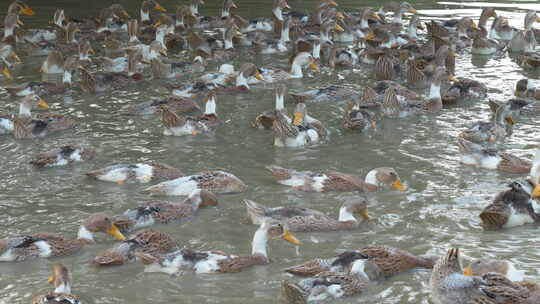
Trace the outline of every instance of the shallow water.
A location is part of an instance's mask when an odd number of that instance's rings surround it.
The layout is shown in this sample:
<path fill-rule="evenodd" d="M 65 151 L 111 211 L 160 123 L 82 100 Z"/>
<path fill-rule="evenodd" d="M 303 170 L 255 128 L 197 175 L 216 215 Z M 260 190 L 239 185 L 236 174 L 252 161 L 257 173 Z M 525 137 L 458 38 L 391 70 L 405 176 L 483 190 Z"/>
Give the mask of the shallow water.
<path fill-rule="evenodd" d="M 148 199 L 141 191 L 146 185 L 135 184 L 119 185 L 93 181 L 83 177 L 86 171 L 114 164 L 155 160 L 178 167 L 189 173 L 210 169 L 221 169 L 234 173 L 248 184 L 249 190 L 243 194 L 220 196 L 220 206 L 202 210 L 193 221 L 158 228 L 174 235 L 180 244 L 197 249 L 214 249 L 239 254 L 249 254 L 252 235 L 256 228 L 247 224 L 242 199 L 250 199 L 269 206 L 302 205 L 335 215 L 343 200 L 355 197 L 356 193 L 300 193 L 275 183 L 263 166 L 272 164 L 304 170 L 321 171 L 331 169 L 364 176 L 372 167 L 393 166 L 408 186 L 408 192 L 388 191 L 370 194 L 370 213 L 380 221 L 368 231 L 334 233 L 296 234 L 303 244 L 297 250 L 290 243 L 271 241 L 268 249 L 273 264 L 253 268 L 238 274 L 171 277 L 164 274 L 143 273 L 141 264 L 96 269 L 90 262 L 96 253 L 113 245 L 110 239 L 100 236 L 98 245 L 89 247 L 77 255 L 59 259 L 0 264 L 0 303 L 29 303 L 31 295 L 50 290 L 46 281 L 51 263 L 62 262 L 73 271 L 74 291 L 87 303 L 276 303 L 281 280 L 292 278 L 281 269 L 315 257 L 332 256 L 336 249 L 355 248 L 376 244 L 399 247 L 417 254 L 441 254 L 451 246 L 460 246 L 468 256 L 486 256 L 512 260 L 531 279 L 540 280 L 540 252 L 535 244 L 540 240 L 535 225 L 495 232 L 483 231 L 477 215 L 493 197 L 517 176 L 465 167 L 459 164 L 454 137 L 472 121 L 488 118 L 490 112 L 485 100 L 445 109 L 437 117 L 425 116 L 398 120 L 386 119 L 379 122 L 377 130 L 363 134 L 343 131 L 340 126 L 344 103 L 307 104 L 309 111 L 328 126 L 331 133 L 328 141 L 316 146 L 300 149 L 284 149 L 272 147 L 272 134 L 250 128 L 249 123 L 258 113 L 274 106 L 272 85 L 253 87 L 251 93 L 238 96 L 218 96 L 218 114 L 224 123 L 213 137 L 164 137 L 158 117 L 128 117 L 120 115 L 119 107 L 167 95 L 157 81 L 148 81 L 138 88 L 129 88 L 104 95 L 92 96 L 76 91 L 69 96 L 47 98 L 52 110 L 78 118 L 80 125 L 74 132 L 65 132 L 35 141 L 15 140 L 10 136 L 2 137 L 0 143 L 0 194 L 0 237 L 15 234 L 49 231 L 75 237 L 81 219 L 95 212 L 120 213 Z M 504 100 L 510 98 L 516 81 L 525 76 L 539 78 L 525 72 L 508 57 L 474 58 L 464 53 L 457 60 L 457 76 L 478 79 L 489 85 L 489 99 Z M 361 296 L 343 300 L 338 303 L 429 303 L 429 271 L 419 270 L 401 274 L 389 280 L 375 284 Z M 469 15 L 478 17 L 482 6 L 493 5 L 517 27 L 521 27 L 525 9 L 540 9 L 535 1 L 481 3 L 435 2 L 436 1 L 410 1 L 426 19 Z M 32 155 L 64 143 L 81 143 L 94 146 L 99 152 L 95 159 L 75 166 L 55 169 L 36 170 L 27 164 Z M 341 84 L 362 88 L 370 83 L 371 67 L 362 67 L 357 70 L 332 72 L 326 68 L 301 80 L 289 81 L 289 90 L 298 91 L 328 83 Z M 64 7 L 67 15 L 80 17 L 95 14 L 110 1 L 52 1 L 28 2 L 37 12 L 36 16 L 23 18 L 28 27 L 43 25 L 52 17 L 55 6 Z M 540 135 L 539 122 L 532 117 L 522 117 L 514 133 L 501 147 L 517 155 L 531 157 Z M 24 57 L 25 64 L 16 70 L 16 83 L 40 79 L 37 70 L 44 57 Z M 270 14 L 269 5 L 256 0 L 238 1 L 240 15 L 251 17 Z M 16 111 L 17 101 L 0 89 L 2 112 Z M 286 66 L 287 56 L 254 57 L 256 63 Z M 217 14 L 221 1 L 210 1 L 200 9 L 202 14 Z M 138 15 L 138 1 L 121 1 L 133 17 Z M 291 1 L 291 7 L 311 8 L 315 1 Z M 353 10 L 359 1 L 340 0 L 340 7 Z M 162 0 L 162 5 L 172 10 L 178 2 Z M 380 1 L 363 1 L 365 5 L 376 7 Z"/>

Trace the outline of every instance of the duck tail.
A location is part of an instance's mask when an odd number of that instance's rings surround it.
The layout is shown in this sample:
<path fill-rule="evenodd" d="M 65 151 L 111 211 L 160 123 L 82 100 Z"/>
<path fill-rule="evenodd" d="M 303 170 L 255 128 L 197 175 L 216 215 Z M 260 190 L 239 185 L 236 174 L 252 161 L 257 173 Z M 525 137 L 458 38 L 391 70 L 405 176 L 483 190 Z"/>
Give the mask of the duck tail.
<path fill-rule="evenodd" d="M 291 304 L 306 304 L 307 302 L 306 296 L 306 292 L 297 284 L 291 282 L 287 280 L 284 280 L 281 285 L 281 290 L 284 303 Z"/>
<path fill-rule="evenodd" d="M 294 172 L 294 170 L 290 169 L 288 169 L 273 165 L 269 165 L 271 166 L 266 166 L 266 167 L 278 181 L 281 180 L 285 180 L 290 179 L 292 175 Z"/>
<path fill-rule="evenodd" d="M 103 174 L 103 170 L 102 169 L 98 169 L 96 170 L 90 171 L 84 174 L 89 177 L 90 177 L 98 179 L 97 178 L 98 176 Z"/>
<path fill-rule="evenodd" d="M 267 208 L 251 200 L 244 200 L 248 217 L 252 223 L 252 224 L 256 225 L 260 225 L 262 223 L 262 219 L 266 216 L 265 215 Z"/>

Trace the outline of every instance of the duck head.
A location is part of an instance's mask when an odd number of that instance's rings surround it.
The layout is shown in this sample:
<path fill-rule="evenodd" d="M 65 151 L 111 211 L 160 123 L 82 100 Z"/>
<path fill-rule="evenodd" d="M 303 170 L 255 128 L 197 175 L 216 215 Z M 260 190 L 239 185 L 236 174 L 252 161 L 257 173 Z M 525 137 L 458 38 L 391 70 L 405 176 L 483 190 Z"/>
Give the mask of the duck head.
<path fill-rule="evenodd" d="M 401 191 L 407 191 L 407 186 L 403 185 L 401 180 L 397 172 L 393 168 L 387 167 L 377 168 L 372 170 L 366 175 L 365 182 L 366 186 L 373 188 L 367 190 L 376 190 L 381 186 L 388 186 L 394 189 Z"/>
<path fill-rule="evenodd" d="M 104 214 L 94 214 L 84 220 L 79 229 L 78 235 L 78 239 L 82 239 L 91 243 L 95 242 L 94 239 L 94 234 L 99 232 L 108 234 L 112 236 L 118 240 L 126 240 L 125 236 L 121 233 L 119 229 L 113 222 L 113 218 Z"/>
<path fill-rule="evenodd" d="M 55 288 L 54 293 L 60 293 L 71 294 L 71 281 L 69 271 L 65 265 L 59 264 L 54 264 L 51 270 L 51 274 L 48 279 L 48 283 L 53 285 Z"/>
<path fill-rule="evenodd" d="M 356 221 L 354 215 L 360 216 L 364 220 L 368 221 L 372 219 L 371 218 L 368 213 L 368 204 L 366 199 L 362 198 L 360 199 L 350 200 L 345 202 L 340 209 L 339 216 L 339 221 Z"/>

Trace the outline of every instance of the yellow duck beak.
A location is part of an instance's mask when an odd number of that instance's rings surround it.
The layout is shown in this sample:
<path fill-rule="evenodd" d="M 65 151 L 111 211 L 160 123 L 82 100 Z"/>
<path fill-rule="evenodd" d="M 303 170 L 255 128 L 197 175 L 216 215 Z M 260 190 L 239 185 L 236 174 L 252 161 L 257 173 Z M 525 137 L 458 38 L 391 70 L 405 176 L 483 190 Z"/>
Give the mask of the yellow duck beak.
<path fill-rule="evenodd" d="M 159 3 L 156 2 L 154 6 L 154 10 L 155 9 L 162 12 L 166 12 L 166 9 L 162 7 Z"/>
<path fill-rule="evenodd" d="M 47 283 L 49 284 L 53 284 L 55 280 L 55 279 L 54 275 L 52 275 L 48 277 Z"/>
<path fill-rule="evenodd" d="M 320 72 L 319 66 L 314 62 L 313 62 L 309 64 L 309 68 L 310 67 L 312 71 L 316 72 Z"/>
<path fill-rule="evenodd" d="M 49 107 L 49 106 L 44 100 L 40 98 L 40 100 L 38 102 L 38 106 L 42 107 L 40 108 L 48 109 Z"/>
<path fill-rule="evenodd" d="M 514 125 L 515 124 L 515 120 L 510 116 L 507 116 L 505 119 L 505 121 L 511 125 Z"/>
<path fill-rule="evenodd" d="M 540 24 L 540 17 L 536 19 L 536 22 L 539 22 Z"/>
<path fill-rule="evenodd" d="M 336 23 L 334 27 L 334 29 L 340 32 L 344 32 L 345 30 L 340 25 Z"/>
<path fill-rule="evenodd" d="M 377 36 L 373 33 L 369 33 L 365 38 L 367 40 L 371 40 L 375 38 Z"/>
<path fill-rule="evenodd" d="M 532 195 L 533 199 L 534 198 L 540 197 L 540 185 L 535 185 L 535 186 L 531 195 Z"/>
<path fill-rule="evenodd" d="M 463 275 L 468 276 L 474 276 L 474 274 L 471 266 L 470 265 L 466 267 L 463 271 Z"/>
<path fill-rule="evenodd" d="M 379 21 L 382 21 L 381 17 L 376 13 L 374 11 L 371 15 L 371 17 Z"/>
<path fill-rule="evenodd" d="M 231 6 L 231 8 L 233 8 L 237 9 L 239 7 L 233 2 Z"/>
<path fill-rule="evenodd" d="M 264 77 L 262 75 L 259 71 L 256 71 L 254 76 L 255 76 L 256 79 L 262 81 L 264 81 Z"/>
<path fill-rule="evenodd" d="M 450 56 L 455 58 L 459 57 L 455 52 L 451 51 L 447 54 Z"/>
<path fill-rule="evenodd" d="M 115 237 L 118 240 L 122 240 L 122 241 L 126 240 L 125 236 L 121 233 L 117 226 L 113 224 L 110 229 L 105 232 L 110 235 Z"/>
<path fill-rule="evenodd" d="M 332 0 L 327 3 L 332 6 L 336 7 L 339 5 L 334 1 Z"/>
<path fill-rule="evenodd" d="M 2 73 L 7 79 L 12 80 L 13 78 L 13 77 L 10 71 L 7 67 L 5 67 L 2 69 Z"/>
<path fill-rule="evenodd" d="M 158 21 L 151 26 L 157 29 L 162 23 L 159 21 Z"/>
<path fill-rule="evenodd" d="M 17 24 L 22 26 L 23 25 L 25 24 L 20 20 L 17 20 Z"/>
<path fill-rule="evenodd" d="M 368 220 L 371 220 L 371 218 L 368 213 L 368 210 L 366 209 L 363 210 L 358 213 L 363 219 L 370 221 Z"/>
<path fill-rule="evenodd" d="M 391 187 L 400 191 L 406 191 L 407 189 L 407 187 L 402 184 L 400 179 L 398 179 L 393 183 L 392 182 Z"/>
<path fill-rule="evenodd" d="M 449 82 L 450 81 L 455 82 L 459 82 L 459 81 L 455 76 L 451 75 L 448 77 Z"/>
<path fill-rule="evenodd" d="M 416 9 L 412 8 L 407 11 L 412 14 L 417 14 L 418 13 Z"/>
<path fill-rule="evenodd" d="M 22 13 L 22 14 L 31 16 L 35 14 L 35 12 L 29 7 L 23 7 L 22 9 L 21 7 L 20 13 Z"/>
<path fill-rule="evenodd" d="M 296 245 L 299 245 L 300 243 L 300 242 L 290 231 L 286 230 L 285 230 L 281 237 L 284 240 Z"/>
<path fill-rule="evenodd" d="M 167 55 L 167 51 L 164 49 L 158 52 L 161 54 L 161 55 L 166 57 Z"/>
<path fill-rule="evenodd" d="M 475 30 L 479 30 L 478 24 L 477 26 L 474 22 L 473 22 L 471 26 L 471 28 Z"/>
<path fill-rule="evenodd" d="M 121 13 L 124 18 L 130 18 L 130 16 L 126 11 L 122 11 Z"/>
<path fill-rule="evenodd" d="M 305 115 L 301 112 L 295 112 L 294 114 L 293 125 L 297 125 L 296 126 L 300 125 L 303 120 L 304 116 Z"/>

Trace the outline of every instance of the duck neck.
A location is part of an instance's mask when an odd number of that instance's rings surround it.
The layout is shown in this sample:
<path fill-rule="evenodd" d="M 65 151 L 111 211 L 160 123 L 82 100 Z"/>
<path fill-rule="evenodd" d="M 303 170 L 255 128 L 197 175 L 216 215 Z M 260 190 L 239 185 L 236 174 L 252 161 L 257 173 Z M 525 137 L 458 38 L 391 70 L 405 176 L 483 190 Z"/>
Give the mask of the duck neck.
<path fill-rule="evenodd" d="M 356 219 L 350 211 L 345 207 L 341 207 L 339 212 L 339 216 L 338 220 L 341 222 L 347 222 L 352 221 L 356 222 L 357 221 Z"/>
<path fill-rule="evenodd" d="M 4 38 L 6 38 L 14 35 L 14 32 L 15 26 L 6 26 L 4 29 Z"/>
<path fill-rule="evenodd" d="M 198 8 L 198 4 L 196 3 L 192 3 L 190 6 L 190 10 L 193 16 L 194 15 L 196 16 L 199 15 Z"/>
<path fill-rule="evenodd" d="M 365 183 L 373 186 L 378 187 L 379 184 L 377 178 L 377 171 L 376 169 L 369 171 L 365 178 Z"/>
<path fill-rule="evenodd" d="M 60 282 L 62 283 L 55 287 L 54 293 L 58 293 L 71 294 L 71 287 L 69 282 Z"/>
<path fill-rule="evenodd" d="M 267 235 L 267 231 L 261 227 L 255 232 L 252 243 L 252 255 L 261 255 L 267 258 L 267 243 L 268 239 Z"/>
<path fill-rule="evenodd" d="M 230 16 L 229 7 L 225 6 L 222 8 L 221 17 L 224 18 L 228 17 Z"/>
<path fill-rule="evenodd" d="M 141 22 L 149 22 L 150 20 L 150 15 L 149 10 L 146 10 L 142 8 L 141 7 L 140 12 Z"/>
<path fill-rule="evenodd" d="M 31 117 L 31 106 L 30 106 L 26 103 L 24 102 L 20 104 L 19 109 L 19 116 L 27 117 Z"/>
<path fill-rule="evenodd" d="M 93 243 L 95 242 L 93 233 L 88 230 L 85 226 L 81 225 L 78 232 L 78 236 L 77 238 L 78 240 L 82 240 L 89 243 Z"/>
<path fill-rule="evenodd" d="M 408 36 L 414 39 L 416 39 L 418 38 L 417 33 L 417 27 L 415 23 L 411 22 L 409 25 L 408 30 Z"/>
<path fill-rule="evenodd" d="M 441 99 L 440 91 L 441 83 L 437 81 L 433 81 L 430 86 L 429 100 L 430 99 Z"/>
<path fill-rule="evenodd" d="M 284 96 L 280 94 L 276 94 L 275 101 L 275 107 L 276 111 L 280 111 L 284 109 Z"/>
<path fill-rule="evenodd" d="M 368 29 L 369 27 L 368 19 L 364 17 L 362 19 L 361 17 L 360 28 L 361 29 Z"/>
<path fill-rule="evenodd" d="M 402 12 L 400 7 L 398 7 L 394 12 L 393 21 L 391 22 L 396 23 L 402 24 L 403 23 L 402 18 Z"/>
<path fill-rule="evenodd" d="M 205 110 L 204 114 L 207 115 L 216 115 L 216 106 L 215 99 L 216 98 L 212 97 L 207 101 L 205 108 Z"/>
<path fill-rule="evenodd" d="M 64 70 L 63 77 L 63 84 L 71 85 L 72 83 L 72 75 L 71 71 L 67 70 Z"/>
<path fill-rule="evenodd" d="M 236 86 L 238 87 L 243 86 L 249 89 L 249 86 L 246 78 L 243 73 L 244 72 L 239 72 L 237 77 L 236 78 Z"/>
<path fill-rule="evenodd" d="M 273 13 L 276 19 L 280 21 L 284 21 L 282 13 L 282 9 L 278 6 L 273 9 Z"/>
<path fill-rule="evenodd" d="M 232 42 L 232 37 L 225 37 L 224 42 L 224 48 L 227 49 L 233 49 L 234 47 L 233 40 Z"/>
<path fill-rule="evenodd" d="M 353 262 L 350 273 L 353 275 L 357 276 L 357 277 L 369 280 L 369 278 L 365 271 L 365 266 L 366 260 L 364 259 L 358 259 Z"/>
<path fill-rule="evenodd" d="M 165 31 L 163 30 L 157 30 L 156 32 L 156 36 L 155 40 L 159 42 L 161 42 L 160 43 L 162 47 L 165 47 L 164 39 L 165 35 Z"/>
<path fill-rule="evenodd" d="M 291 74 L 291 78 L 302 78 L 303 76 L 302 67 L 299 63 L 297 59 L 295 59 L 292 64 L 290 74 Z"/>
<path fill-rule="evenodd" d="M 313 51 L 312 54 L 315 59 L 320 59 L 321 49 L 321 44 L 319 43 L 315 43 L 313 47 Z"/>

